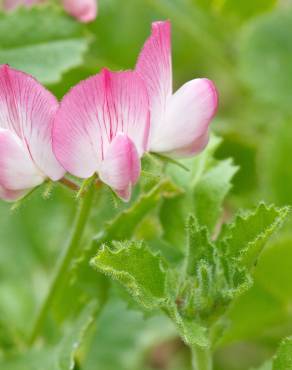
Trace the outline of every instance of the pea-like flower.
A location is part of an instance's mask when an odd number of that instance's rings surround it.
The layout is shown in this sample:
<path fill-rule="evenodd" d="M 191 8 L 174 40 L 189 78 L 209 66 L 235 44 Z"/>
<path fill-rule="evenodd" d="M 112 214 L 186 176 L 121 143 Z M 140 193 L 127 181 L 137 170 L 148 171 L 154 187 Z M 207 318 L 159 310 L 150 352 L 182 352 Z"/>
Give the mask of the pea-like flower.
<path fill-rule="evenodd" d="M 54 119 L 58 106 L 56 98 L 33 78 L 25 73 L 13 69 L 6 65 L 0 66 L 0 198 L 7 200 L 14 200 L 20 198 L 33 188 L 38 185 L 48 178 L 54 181 L 59 180 L 63 175 L 65 171 L 56 160 L 52 150 L 52 139 L 51 132 Z"/>
<path fill-rule="evenodd" d="M 149 145 L 149 150 L 155 152 L 176 157 L 190 156 L 198 153 L 203 150 L 208 141 L 208 127 L 217 109 L 218 100 L 216 90 L 213 83 L 209 80 L 205 78 L 194 79 L 186 83 L 177 91 L 173 95 L 172 86 L 171 36 L 171 28 L 169 20 L 162 22 L 154 22 L 152 25 L 152 34 L 146 41 L 138 59 L 136 70 L 141 76 L 146 84 L 149 96 L 151 117 Z"/>
<path fill-rule="evenodd" d="M 68 94 L 64 96 L 57 114 L 53 130 L 53 149 L 57 158 L 65 169 L 72 174 L 81 178 L 88 178 L 97 173 L 102 181 L 111 187 L 122 199 L 126 200 L 130 198 L 132 186 L 137 182 L 140 174 L 140 158 L 147 149 L 149 132 L 149 105 L 146 87 L 139 75 L 132 71 L 112 72 L 104 68 L 100 73 L 80 83 L 71 89 Z"/>

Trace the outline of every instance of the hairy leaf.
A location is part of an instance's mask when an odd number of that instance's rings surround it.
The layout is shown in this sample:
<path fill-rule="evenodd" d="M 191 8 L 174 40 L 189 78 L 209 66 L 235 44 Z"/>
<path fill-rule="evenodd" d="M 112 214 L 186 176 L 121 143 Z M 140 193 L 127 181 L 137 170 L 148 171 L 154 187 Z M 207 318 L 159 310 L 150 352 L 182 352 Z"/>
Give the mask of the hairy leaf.
<path fill-rule="evenodd" d="M 273 362 L 273 370 L 292 370 L 292 337 L 288 337 L 282 341 L 278 349 L 274 359 Z"/>
<path fill-rule="evenodd" d="M 209 236 L 208 231 L 206 227 L 201 227 L 198 223 L 197 219 L 190 215 L 188 222 L 187 229 L 187 240 L 186 263 L 186 273 L 189 275 L 195 275 L 198 265 L 201 260 L 205 260 L 207 263 L 211 263 L 213 255 L 214 247 L 209 240 Z"/>
<path fill-rule="evenodd" d="M 166 301 L 166 293 L 165 289 L 166 279 L 162 258 L 151 253 L 144 243 L 134 242 L 122 242 L 115 243 L 116 251 L 104 246 L 91 261 L 92 266 L 103 273 L 108 275 L 115 280 L 119 281 L 129 292 L 134 298 L 147 308 L 152 308 L 161 306 Z"/>
<path fill-rule="evenodd" d="M 255 263 L 265 244 L 273 234 L 283 223 L 287 217 L 290 211 L 289 207 L 278 208 L 274 206 L 267 206 L 262 202 L 255 210 L 236 217 L 235 221 L 224 228 L 220 237 L 222 241 L 222 248 L 226 248 L 226 253 L 231 257 L 238 259 L 242 265 L 250 269 Z"/>

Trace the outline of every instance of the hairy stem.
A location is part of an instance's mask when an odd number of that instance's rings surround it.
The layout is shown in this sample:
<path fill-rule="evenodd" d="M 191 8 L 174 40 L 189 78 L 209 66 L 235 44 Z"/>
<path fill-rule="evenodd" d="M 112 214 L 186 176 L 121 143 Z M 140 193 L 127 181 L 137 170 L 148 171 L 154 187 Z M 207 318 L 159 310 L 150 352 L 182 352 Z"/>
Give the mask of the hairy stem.
<path fill-rule="evenodd" d="M 197 346 L 192 348 L 192 369 L 195 370 L 211 370 L 213 369 L 212 360 L 212 354 L 210 350 L 210 349 Z"/>
<path fill-rule="evenodd" d="M 30 345 L 32 345 L 40 334 L 43 328 L 45 320 L 60 286 L 65 277 L 71 262 L 74 257 L 76 250 L 80 244 L 90 212 L 95 188 L 94 188 L 93 184 L 91 184 L 84 195 L 80 200 L 80 204 L 78 209 L 70 239 L 66 249 L 63 256 L 60 261 L 59 265 L 58 265 L 54 276 L 47 296 L 37 317 L 29 342 Z"/>

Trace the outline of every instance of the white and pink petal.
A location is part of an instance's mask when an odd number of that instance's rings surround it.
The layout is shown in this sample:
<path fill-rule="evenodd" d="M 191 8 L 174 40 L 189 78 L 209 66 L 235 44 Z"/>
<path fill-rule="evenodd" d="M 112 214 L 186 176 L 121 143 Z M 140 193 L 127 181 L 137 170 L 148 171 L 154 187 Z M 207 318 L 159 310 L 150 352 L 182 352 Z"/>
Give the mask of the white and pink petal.
<path fill-rule="evenodd" d="M 55 97 L 31 76 L 18 70 L 13 69 L 6 65 L 0 66 L 0 128 L 9 130 L 19 138 L 27 149 L 32 160 L 41 172 L 53 180 L 59 180 L 64 174 L 64 170 L 57 161 L 52 150 L 52 129 L 53 123 L 58 106 L 58 103 Z"/>
<path fill-rule="evenodd" d="M 169 21 L 161 21 L 152 23 L 152 32 L 150 37 L 146 41 L 140 53 L 136 66 L 136 70 L 144 80 L 149 94 L 151 117 L 151 128 L 150 137 L 155 136 L 157 131 L 160 129 L 160 125 L 163 119 L 167 103 L 172 94 L 172 73 L 171 50 L 171 26 Z"/>
<path fill-rule="evenodd" d="M 87 178 L 97 171 L 99 164 L 104 160 L 108 149 L 118 132 L 127 134 L 134 143 L 140 156 L 147 150 L 149 130 L 149 111 L 147 91 L 141 78 L 134 72 L 111 72 L 104 69 L 102 72 L 78 84 L 64 97 L 54 123 L 53 136 L 53 146 L 55 154 L 60 162 L 67 171 L 78 177 Z"/>
<path fill-rule="evenodd" d="M 186 156 L 199 153 L 204 148 L 208 140 L 208 128 L 210 123 L 216 112 L 218 103 L 218 98 L 216 89 L 213 83 L 207 79 L 204 78 L 192 80 L 183 85 L 171 98 L 168 103 L 163 121 L 160 126 L 159 130 L 155 132 L 155 136 L 151 136 L 150 151 L 169 154 L 175 156 Z"/>
<path fill-rule="evenodd" d="M 21 141 L 15 134 L 8 130 L 0 129 L 0 185 L 2 190 L 17 191 L 26 189 L 30 189 L 40 184 L 44 181 L 44 175 L 37 169 L 27 151 L 23 146 Z"/>
<path fill-rule="evenodd" d="M 29 189 L 23 190 L 10 190 L 3 188 L 0 184 L 0 199 L 10 202 L 15 201 L 21 198 L 28 192 L 29 192 Z"/>
<path fill-rule="evenodd" d="M 137 183 L 140 174 L 141 168 L 139 155 L 134 143 L 128 136 L 122 133 L 117 133 L 117 134 L 109 146 L 104 159 L 99 168 L 99 175 L 101 180 L 112 188 L 117 194 L 121 198 L 126 201 L 130 199 L 132 187 Z"/>

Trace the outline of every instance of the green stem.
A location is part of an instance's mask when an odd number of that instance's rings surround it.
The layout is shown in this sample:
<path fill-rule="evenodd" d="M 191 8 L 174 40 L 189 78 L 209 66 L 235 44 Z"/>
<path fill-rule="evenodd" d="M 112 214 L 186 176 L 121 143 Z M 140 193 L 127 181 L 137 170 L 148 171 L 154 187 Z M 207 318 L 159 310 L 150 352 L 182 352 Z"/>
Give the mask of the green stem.
<path fill-rule="evenodd" d="M 195 370 L 212 370 L 213 367 L 212 362 L 212 355 L 210 349 L 197 346 L 192 348 L 192 369 Z"/>
<path fill-rule="evenodd" d="M 80 244 L 90 212 L 95 188 L 92 183 L 84 195 L 84 196 L 80 201 L 80 205 L 76 216 L 75 221 L 70 239 L 66 250 L 56 270 L 50 289 L 46 298 L 43 304 L 39 313 L 32 332 L 29 342 L 30 346 L 34 343 L 43 328 L 44 323 L 48 313 L 54 300 L 59 288 L 62 283 L 67 272 L 71 262 L 74 257 L 76 250 Z"/>

